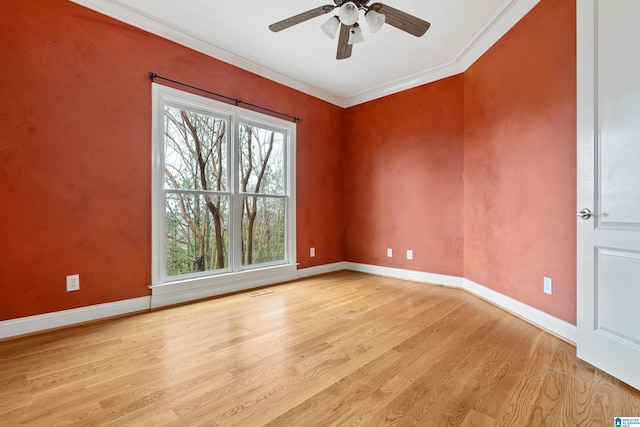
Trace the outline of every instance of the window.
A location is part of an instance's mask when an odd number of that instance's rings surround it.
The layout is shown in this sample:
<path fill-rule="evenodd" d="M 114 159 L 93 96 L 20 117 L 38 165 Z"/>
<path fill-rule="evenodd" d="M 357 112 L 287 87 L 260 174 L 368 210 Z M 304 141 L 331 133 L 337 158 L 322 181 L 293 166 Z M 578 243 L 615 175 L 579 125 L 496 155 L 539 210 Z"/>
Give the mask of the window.
<path fill-rule="evenodd" d="M 295 124 L 153 83 L 153 164 L 152 271 L 153 287 L 168 284 L 177 284 L 196 281 L 199 285 L 223 283 L 235 274 L 252 271 L 255 278 L 263 270 L 270 270 L 282 266 L 295 269 L 295 202 L 294 197 L 295 155 Z"/>

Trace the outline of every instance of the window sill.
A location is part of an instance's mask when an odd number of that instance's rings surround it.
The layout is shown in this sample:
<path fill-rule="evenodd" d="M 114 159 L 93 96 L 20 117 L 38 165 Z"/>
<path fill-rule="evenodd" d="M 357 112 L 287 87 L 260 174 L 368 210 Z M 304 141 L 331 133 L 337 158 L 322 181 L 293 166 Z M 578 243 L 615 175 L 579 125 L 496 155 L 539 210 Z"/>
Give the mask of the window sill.
<path fill-rule="evenodd" d="M 297 264 L 287 264 L 277 266 L 245 271 L 217 275 L 170 282 L 152 286 L 151 308 L 157 308 L 240 291 L 248 290 L 258 287 L 297 279 Z"/>

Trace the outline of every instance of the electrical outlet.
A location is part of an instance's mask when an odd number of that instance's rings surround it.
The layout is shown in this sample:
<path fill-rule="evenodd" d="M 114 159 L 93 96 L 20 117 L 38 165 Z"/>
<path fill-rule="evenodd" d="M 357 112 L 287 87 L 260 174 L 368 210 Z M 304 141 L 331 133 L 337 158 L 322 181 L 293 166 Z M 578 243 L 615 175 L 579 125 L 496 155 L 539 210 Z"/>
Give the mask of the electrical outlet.
<path fill-rule="evenodd" d="M 407 250 L 407 260 L 412 260 L 413 258 L 413 251 L 411 250 Z"/>
<path fill-rule="evenodd" d="M 393 253 L 392 248 L 388 248 L 387 251 L 387 255 L 388 257 L 392 257 L 393 255 Z"/>
<path fill-rule="evenodd" d="M 547 294 L 551 295 L 552 293 L 552 279 L 548 277 L 544 277 L 543 281 L 543 285 L 544 293 Z"/>
<path fill-rule="evenodd" d="M 67 292 L 76 291 L 80 290 L 79 275 L 77 274 L 75 275 L 70 275 L 66 276 L 66 288 Z"/>
<path fill-rule="evenodd" d="M 310 249 L 310 257 L 315 257 L 316 253 L 315 249 L 316 248 L 312 247 Z"/>

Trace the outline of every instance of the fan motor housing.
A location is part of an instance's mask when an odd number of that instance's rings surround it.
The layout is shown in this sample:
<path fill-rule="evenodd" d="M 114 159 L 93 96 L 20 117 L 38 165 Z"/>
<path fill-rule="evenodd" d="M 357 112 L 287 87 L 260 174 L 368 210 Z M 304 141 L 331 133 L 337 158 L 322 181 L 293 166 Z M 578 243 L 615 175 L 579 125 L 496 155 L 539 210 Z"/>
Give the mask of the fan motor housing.
<path fill-rule="evenodd" d="M 348 2 L 351 1 L 360 7 L 362 7 L 366 5 L 371 0 L 334 0 L 334 3 L 339 7 Z"/>

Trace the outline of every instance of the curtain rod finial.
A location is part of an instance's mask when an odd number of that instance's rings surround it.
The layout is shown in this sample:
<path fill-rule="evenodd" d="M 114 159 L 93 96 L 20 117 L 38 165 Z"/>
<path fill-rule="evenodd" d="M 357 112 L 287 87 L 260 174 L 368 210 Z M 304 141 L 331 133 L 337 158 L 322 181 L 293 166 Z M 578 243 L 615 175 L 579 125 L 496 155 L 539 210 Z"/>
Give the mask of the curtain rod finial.
<path fill-rule="evenodd" d="M 158 77 L 158 75 L 152 72 L 150 72 L 149 71 L 148 76 L 152 82 L 153 82 L 156 77 Z"/>

